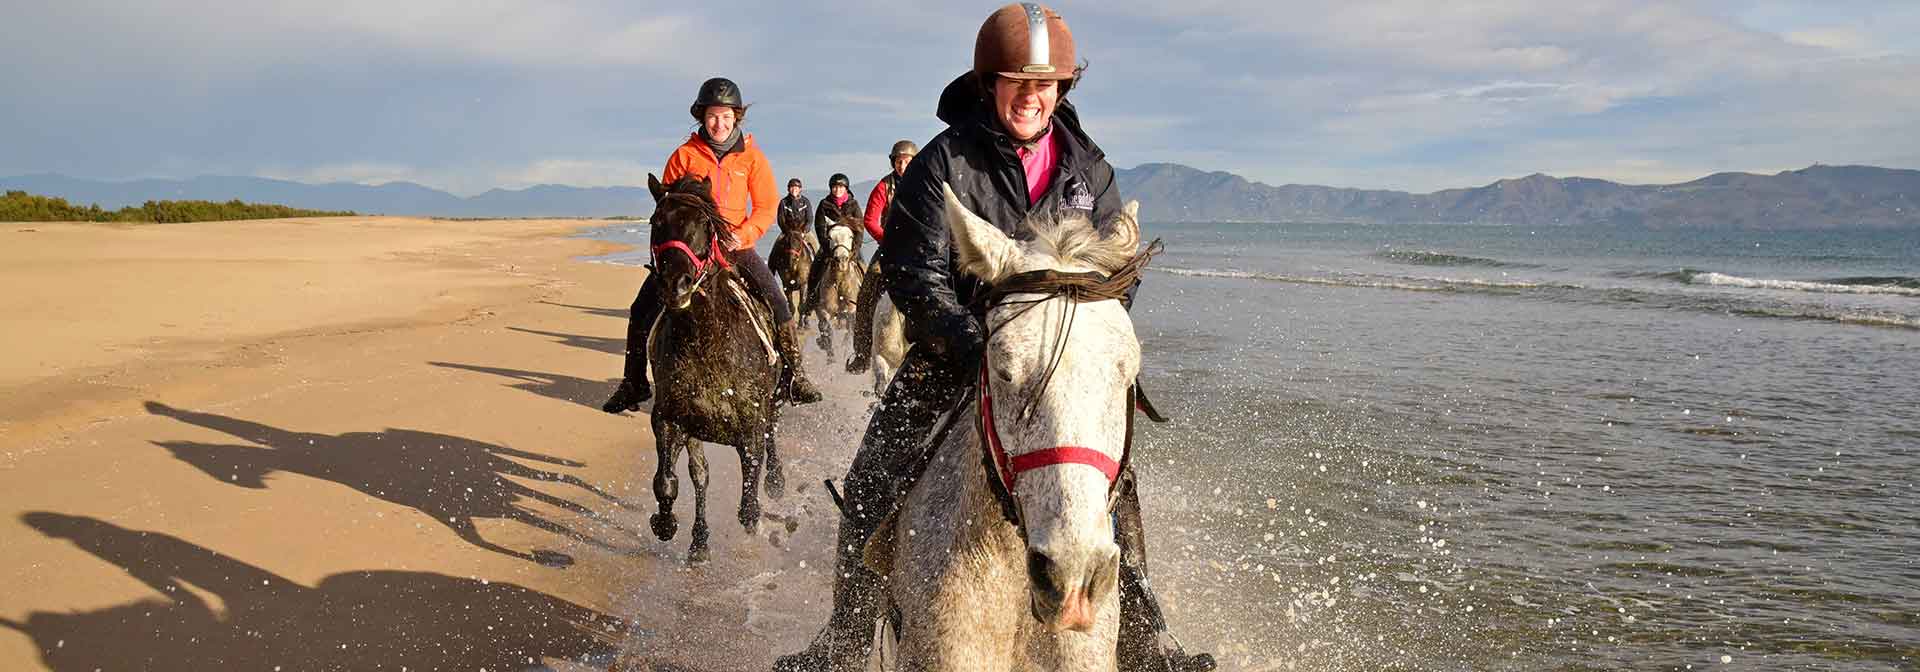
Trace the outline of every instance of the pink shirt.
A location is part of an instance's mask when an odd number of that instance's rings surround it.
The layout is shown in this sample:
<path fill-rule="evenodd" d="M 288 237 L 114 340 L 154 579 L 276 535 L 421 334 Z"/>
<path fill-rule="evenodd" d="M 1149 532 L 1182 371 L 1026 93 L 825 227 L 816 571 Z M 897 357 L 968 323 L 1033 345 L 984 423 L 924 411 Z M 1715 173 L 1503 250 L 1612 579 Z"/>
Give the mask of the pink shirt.
<path fill-rule="evenodd" d="M 1035 204 L 1045 195 L 1058 165 L 1057 138 L 1053 133 L 1055 129 L 1050 127 L 1049 131 L 1029 149 L 1022 147 L 1016 149 L 1016 153 L 1020 158 L 1027 185 L 1030 206 Z"/>

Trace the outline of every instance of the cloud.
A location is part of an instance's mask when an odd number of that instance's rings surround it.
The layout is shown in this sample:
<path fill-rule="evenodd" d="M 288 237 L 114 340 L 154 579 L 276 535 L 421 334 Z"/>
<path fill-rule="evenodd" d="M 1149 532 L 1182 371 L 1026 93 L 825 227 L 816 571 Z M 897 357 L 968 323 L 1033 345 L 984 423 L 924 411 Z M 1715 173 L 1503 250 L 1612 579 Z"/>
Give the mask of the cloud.
<path fill-rule="evenodd" d="M 925 142 L 943 127 L 932 115 L 940 89 L 966 66 L 982 7 L 865 1 L 839 6 L 482 0 L 213 2 L 71 0 L 13 7 L 0 33 L 0 60 L 31 65 L 0 70 L 8 118 L 0 128 L 0 174 L 51 171 L 106 178 L 235 173 L 362 181 L 404 179 L 464 193 L 547 182 L 588 185 L 639 183 L 693 127 L 685 108 L 700 80 L 719 73 L 736 79 L 755 106 L 749 124 L 779 172 L 816 183 L 835 171 L 866 179 L 885 172 L 885 148 L 901 137 Z M 1163 160 L 1238 172 L 1262 181 L 1429 190 L 1542 171 L 1593 171 L 1593 176 L 1637 180 L 1701 171 L 1785 168 L 1820 162 L 1920 166 L 1920 103 L 1920 68 L 1910 36 L 1920 30 L 1920 5 L 1842 0 L 1832 2 L 1596 0 L 1574 4 L 1487 0 L 1467 4 L 1393 0 L 1349 3 L 1113 0 L 1097 4 L 1061 3 L 1091 70 L 1071 96 L 1092 134 L 1119 166 Z"/>

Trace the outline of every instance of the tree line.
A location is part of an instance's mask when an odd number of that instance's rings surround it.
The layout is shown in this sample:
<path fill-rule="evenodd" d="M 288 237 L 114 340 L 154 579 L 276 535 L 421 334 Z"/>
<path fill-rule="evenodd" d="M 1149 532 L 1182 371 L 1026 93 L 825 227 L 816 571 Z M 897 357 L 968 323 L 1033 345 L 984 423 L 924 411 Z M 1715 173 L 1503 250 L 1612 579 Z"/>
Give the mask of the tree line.
<path fill-rule="evenodd" d="M 0 221 L 62 221 L 172 223 L 305 217 L 356 216 L 353 211 L 327 211 L 300 209 L 276 204 L 249 203 L 236 199 L 224 203 L 200 200 L 170 201 L 147 201 L 142 205 L 107 211 L 96 204 L 81 207 L 71 204 L 64 198 L 40 196 L 17 190 L 7 192 L 0 199 Z"/>

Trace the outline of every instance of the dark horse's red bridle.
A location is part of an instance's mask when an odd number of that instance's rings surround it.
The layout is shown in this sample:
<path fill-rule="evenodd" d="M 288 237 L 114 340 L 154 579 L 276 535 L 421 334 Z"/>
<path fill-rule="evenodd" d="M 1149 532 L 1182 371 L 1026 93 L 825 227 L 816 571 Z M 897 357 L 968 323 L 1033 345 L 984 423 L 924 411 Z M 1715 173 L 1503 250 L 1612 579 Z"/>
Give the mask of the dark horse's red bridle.
<path fill-rule="evenodd" d="M 1122 410 L 1127 422 L 1119 461 L 1099 450 L 1082 446 L 1056 446 L 1010 457 L 999 437 L 994 418 L 989 361 L 983 353 L 977 384 L 978 429 L 990 480 L 1004 516 L 1025 534 L 1014 489 L 1020 474 L 1047 466 L 1081 464 L 1099 469 L 1109 482 L 1109 508 L 1115 499 L 1120 477 L 1130 460 L 1136 393 L 1130 386 Z M 1009 321 L 1048 301 L 1061 297 L 1073 304 L 1122 299 L 1135 282 L 1151 257 L 1163 248 L 1157 239 L 1114 275 L 1095 272 L 1071 273 L 1049 270 L 1034 271 L 1008 276 L 975 300 L 986 307 L 1016 304 L 1023 306 Z M 1041 387 L 1034 396 L 1035 402 L 1043 395 L 1064 353 L 1076 311 L 1071 305 L 1061 316 L 1061 325 Z M 1037 298 L 1009 301 L 1007 297 L 1017 294 L 1037 295 Z M 988 325 L 986 337 L 990 342 L 994 326 Z M 1031 409 L 1032 400 L 1021 416 Z"/>
<path fill-rule="evenodd" d="M 710 213 L 712 221 L 709 222 L 710 236 L 707 256 L 698 255 L 684 240 L 672 239 L 651 246 L 650 251 L 656 263 L 664 251 L 677 250 L 683 253 L 690 259 L 696 273 L 696 287 L 708 276 L 710 268 L 726 269 L 731 268 L 731 263 L 726 259 L 718 233 L 711 230 L 714 225 L 724 225 L 724 220 L 720 218 L 704 200 L 694 195 L 673 193 L 665 195 L 665 198 L 681 198 L 691 201 L 704 212 Z"/>

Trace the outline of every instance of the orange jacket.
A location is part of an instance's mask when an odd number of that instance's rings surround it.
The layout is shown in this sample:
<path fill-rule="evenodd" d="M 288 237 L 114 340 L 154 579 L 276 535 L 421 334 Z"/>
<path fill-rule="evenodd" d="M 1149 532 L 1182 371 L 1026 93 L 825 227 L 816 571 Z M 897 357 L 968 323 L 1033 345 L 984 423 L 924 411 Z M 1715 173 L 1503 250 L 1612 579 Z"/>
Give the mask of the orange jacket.
<path fill-rule="evenodd" d="M 738 241 L 737 249 L 750 249 L 771 226 L 776 216 L 778 198 L 774 176 L 767 159 L 755 143 L 752 135 L 743 133 L 740 146 L 718 163 L 705 140 L 696 132 L 670 155 L 661 175 L 662 182 L 670 184 L 683 176 L 707 177 L 712 180 L 714 197 L 720 214 L 733 225 L 733 231 Z"/>

